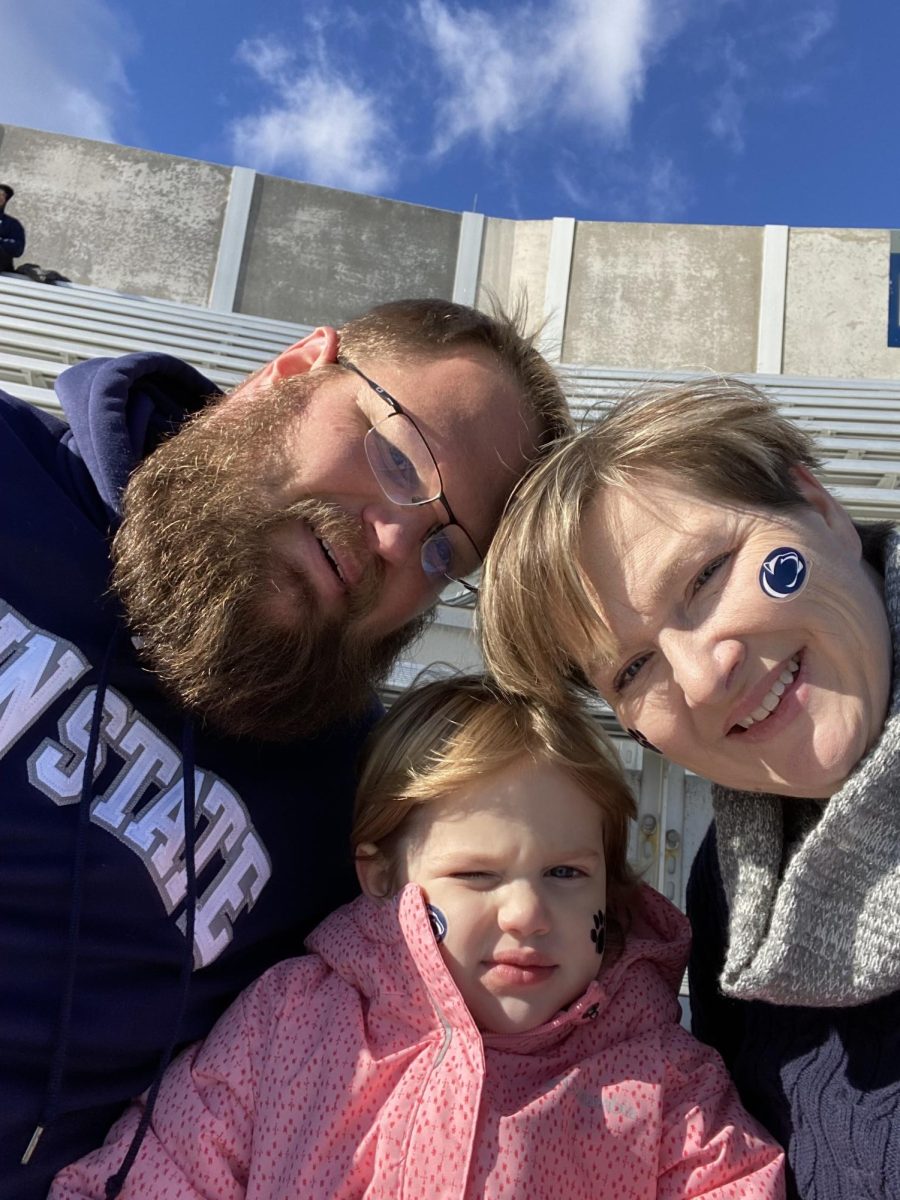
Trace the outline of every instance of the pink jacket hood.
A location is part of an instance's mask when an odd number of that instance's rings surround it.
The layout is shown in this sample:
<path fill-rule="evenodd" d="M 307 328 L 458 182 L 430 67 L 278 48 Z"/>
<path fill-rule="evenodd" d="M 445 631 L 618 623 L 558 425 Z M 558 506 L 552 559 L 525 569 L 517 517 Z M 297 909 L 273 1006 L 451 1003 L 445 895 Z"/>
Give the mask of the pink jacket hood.
<path fill-rule="evenodd" d="M 309 956 L 279 964 L 240 997 L 204 1043 L 185 1052 L 167 1074 L 153 1113 L 152 1125 L 121 1196 L 147 1200 L 434 1200 L 649 1200 L 714 1200 L 776 1200 L 783 1196 L 781 1152 L 743 1110 L 717 1055 L 680 1028 L 676 990 L 687 952 L 687 921 L 661 897 L 643 888 L 623 955 L 567 1009 L 533 1032 L 481 1036 L 444 965 L 418 888 L 408 886 L 392 903 L 360 899 L 331 916 L 311 935 Z M 137 1106 L 114 1127 L 105 1146 L 58 1176 L 50 1200 L 101 1199 L 106 1178 L 118 1167 L 141 1113 Z"/>
<path fill-rule="evenodd" d="M 409 1021 L 410 1036 L 430 1028 L 433 1022 L 425 997 L 456 1026 L 476 1028 L 443 962 L 428 921 L 421 889 L 411 883 L 390 901 L 375 901 L 362 897 L 327 917 L 308 938 L 305 944 L 350 985 L 373 1002 L 386 1002 L 397 1020 Z M 590 1009 L 590 1020 L 600 1016 L 626 984 L 633 969 L 656 972 L 667 988 L 654 988 L 654 999 L 663 1005 L 655 1019 L 677 1015 L 677 993 L 686 968 L 690 945 L 690 928 L 686 918 L 658 892 L 640 884 L 623 952 L 571 1006 L 539 1029 L 513 1035 L 481 1034 L 486 1046 L 501 1046 L 527 1053 L 557 1041 Z M 599 1035 L 603 1043 L 619 1035 L 619 1022 L 608 1036 Z"/>

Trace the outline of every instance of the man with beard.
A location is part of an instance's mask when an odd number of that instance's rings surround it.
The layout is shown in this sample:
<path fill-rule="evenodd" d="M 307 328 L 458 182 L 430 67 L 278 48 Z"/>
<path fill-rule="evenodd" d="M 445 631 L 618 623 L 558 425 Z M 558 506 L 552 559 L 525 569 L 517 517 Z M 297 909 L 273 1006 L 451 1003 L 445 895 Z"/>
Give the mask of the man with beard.
<path fill-rule="evenodd" d="M 477 571 L 511 488 L 544 446 L 569 428 L 563 397 L 551 370 L 511 322 L 443 301 L 406 301 L 380 307 L 341 330 L 320 327 L 225 397 L 192 368 L 167 356 L 148 353 L 82 364 L 62 374 L 57 387 L 69 424 L 11 398 L 0 397 L 0 1053 L 0 1200 L 38 1200 L 57 1169 L 97 1144 L 124 1103 L 157 1080 L 174 1046 L 203 1035 L 233 995 L 275 960 L 301 951 L 304 933 L 354 891 L 347 836 L 356 752 L 378 710 L 372 690 L 445 589 Z"/>

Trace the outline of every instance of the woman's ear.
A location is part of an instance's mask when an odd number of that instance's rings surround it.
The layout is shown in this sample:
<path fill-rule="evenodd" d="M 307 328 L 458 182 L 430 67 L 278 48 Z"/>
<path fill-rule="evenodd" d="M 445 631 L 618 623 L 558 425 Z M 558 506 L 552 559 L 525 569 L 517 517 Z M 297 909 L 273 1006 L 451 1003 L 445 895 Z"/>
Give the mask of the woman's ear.
<path fill-rule="evenodd" d="M 375 844 L 365 843 L 357 847 L 355 854 L 355 865 L 358 879 L 363 892 L 372 899 L 386 899 L 393 893 L 391 864 Z"/>

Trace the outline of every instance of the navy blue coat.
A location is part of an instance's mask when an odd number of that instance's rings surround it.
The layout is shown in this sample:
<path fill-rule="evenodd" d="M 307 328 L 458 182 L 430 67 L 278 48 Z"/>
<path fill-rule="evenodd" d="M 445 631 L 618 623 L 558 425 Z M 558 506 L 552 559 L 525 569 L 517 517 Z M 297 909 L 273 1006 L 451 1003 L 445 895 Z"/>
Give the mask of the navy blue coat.
<path fill-rule="evenodd" d="M 4 212 L 0 212 L 0 259 L 7 258 L 11 259 L 23 255 L 26 243 L 25 232 L 21 223 L 15 218 Z"/>
<path fill-rule="evenodd" d="M 195 370 L 166 355 L 141 354 L 79 365 L 61 375 L 58 388 L 70 424 L 0 393 L 0 1178 L 0 1200 L 42 1200 L 55 1170 L 99 1144 L 126 1101 L 148 1087 L 164 1045 L 175 1033 L 179 973 L 186 954 L 182 742 L 185 723 L 136 657 L 128 636 L 120 637 L 105 679 L 99 745 L 80 870 L 74 864 L 81 786 L 99 670 L 120 614 L 108 590 L 110 533 L 116 526 L 120 493 L 134 465 L 217 389 Z M 198 903 L 187 1014 L 176 1032 L 178 1043 L 202 1037 L 238 990 L 278 959 L 301 952 L 303 938 L 327 913 L 357 892 L 348 846 L 354 767 L 360 743 L 378 710 L 374 701 L 370 719 L 307 742 L 283 746 L 230 741 L 198 727 L 195 732 Z M 36 1125 L 44 1120 L 51 1117 L 28 1166 L 19 1163 Z M 69 1019 L 60 993 L 70 975 L 75 980 Z M 76 888 L 81 900 L 80 930 L 69 929 Z M 75 949 L 74 973 L 66 968 L 69 950 Z"/>
<path fill-rule="evenodd" d="M 723 996 L 718 985 L 727 947 L 729 912 L 718 863 L 714 825 L 698 851 L 689 879 L 687 905 L 694 934 L 689 973 L 693 1033 L 720 1052 L 735 1081 L 746 1108 L 763 1123 L 788 1151 L 788 1200 L 896 1200 L 900 1195 L 900 992 L 860 1006 L 837 1008 L 778 1006 L 760 1001 L 743 1001 Z"/>

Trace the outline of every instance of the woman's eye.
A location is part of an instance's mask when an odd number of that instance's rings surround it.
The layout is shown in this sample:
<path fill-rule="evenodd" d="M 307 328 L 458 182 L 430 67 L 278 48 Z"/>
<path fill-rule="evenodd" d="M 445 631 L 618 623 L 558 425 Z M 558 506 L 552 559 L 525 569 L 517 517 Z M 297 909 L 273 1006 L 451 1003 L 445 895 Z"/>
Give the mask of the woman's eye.
<path fill-rule="evenodd" d="M 547 872 L 547 876 L 558 879 L 571 879 L 583 877 L 585 872 L 578 868 L 563 865 L 550 868 Z"/>
<path fill-rule="evenodd" d="M 694 594 L 706 585 L 713 576 L 728 560 L 731 557 L 730 552 L 719 556 L 707 564 L 702 569 L 694 579 L 692 590 Z"/>
<path fill-rule="evenodd" d="M 616 676 L 613 684 L 615 692 L 619 693 L 623 691 L 632 683 L 648 660 L 650 655 L 642 655 L 628 663 Z"/>

